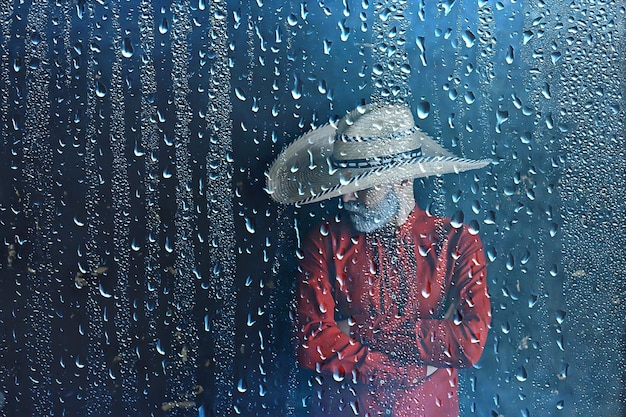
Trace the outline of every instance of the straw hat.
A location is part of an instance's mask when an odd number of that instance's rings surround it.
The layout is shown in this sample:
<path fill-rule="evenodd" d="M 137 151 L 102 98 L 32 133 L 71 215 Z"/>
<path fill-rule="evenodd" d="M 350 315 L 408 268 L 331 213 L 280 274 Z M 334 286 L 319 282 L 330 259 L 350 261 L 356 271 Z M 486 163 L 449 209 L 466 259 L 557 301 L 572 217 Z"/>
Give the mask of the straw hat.
<path fill-rule="evenodd" d="M 267 176 L 267 191 L 276 202 L 287 204 L 308 204 L 369 188 L 376 185 L 399 182 L 403 180 L 481 168 L 489 164 L 490 160 L 473 160 L 456 157 L 418 129 L 415 125 L 411 110 L 404 104 L 370 104 L 356 109 L 346 115 L 337 125 L 327 124 L 306 133 L 282 151 L 272 165 Z"/>

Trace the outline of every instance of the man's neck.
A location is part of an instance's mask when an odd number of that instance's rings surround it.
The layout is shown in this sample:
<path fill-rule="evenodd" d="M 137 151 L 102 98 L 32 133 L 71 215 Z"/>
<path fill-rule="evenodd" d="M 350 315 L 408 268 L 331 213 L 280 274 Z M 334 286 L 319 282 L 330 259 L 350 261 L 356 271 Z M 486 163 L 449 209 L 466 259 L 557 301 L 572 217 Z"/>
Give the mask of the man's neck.
<path fill-rule="evenodd" d="M 398 212 L 394 221 L 395 225 L 399 227 L 405 223 L 414 209 L 416 204 L 413 188 L 413 182 L 406 181 L 399 184 L 395 185 L 395 192 L 398 197 L 400 206 Z"/>
<path fill-rule="evenodd" d="M 401 206 L 395 219 L 395 223 L 398 227 L 405 223 L 414 209 L 416 204 L 414 200 L 409 200 L 411 201 L 401 202 Z"/>

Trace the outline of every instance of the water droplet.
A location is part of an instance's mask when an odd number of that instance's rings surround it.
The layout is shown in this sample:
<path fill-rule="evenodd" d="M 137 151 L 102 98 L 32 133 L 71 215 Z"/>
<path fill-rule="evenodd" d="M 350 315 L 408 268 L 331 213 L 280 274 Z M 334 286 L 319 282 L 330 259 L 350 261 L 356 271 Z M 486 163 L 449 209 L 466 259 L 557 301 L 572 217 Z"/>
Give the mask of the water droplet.
<path fill-rule="evenodd" d="M 34 45 L 38 45 L 42 40 L 42 38 L 39 32 L 33 31 L 31 34 L 31 43 Z"/>
<path fill-rule="evenodd" d="M 76 9 L 77 17 L 81 20 L 83 19 L 86 3 L 87 2 L 78 1 L 76 5 Z"/>
<path fill-rule="evenodd" d="M 40 61 L 39 58 L 34 57 L 30 59 L 29 65 L 29 69 L 34 70 L 38 69 L 40 65 Z"/>
<path fill-rule="evenodd" d="M 452 215 L 450 223 L 452 227 L 457 228 L 461 228 L 463 224 L 464 218 L 464 214 L 462 210 L 458 210 Z"/>
<path fill-rule="evenodd" d="M 160 339 L 158 339 L 156 345 L 156 349 L 159 354 L 163 356 L 167 355 L 166 354 L 166 353 L 163 347 L 162 348 L 162 343 Z"/>
<path fill-rule="evenodd" d="M 509 115 L 508 111 L 498 110 L 496 113 L 496 123 L 495 130 L 497 133 L 501 133 L 501 125 L 505 122 L 509 120 Z"/>
<path fill-rule="evenodd" d="M 141 248 L 141 246 L 135 241 L 134 237 L 131 243 L 131 249 L 136 252 L 140 250 Z"/>
<path fill-rule="evenodd" d="M 521 382 L 523 382 L 527 380 L 528 376 L 527 372 L 524 366 L 520 366 L 517 371 L 515 375 L 517 380 Z"/>
<path fill-rule="evenodd" d="M 523 45 L 525 45 L 531 40 L 534 35 L 534 34 L 532 31 L 528 30 L 523 32 Z"/>
<path fill-rule="evenodd" d="M 471 206 L 472 212 L 475 214 L 479 214 L 481 209 L 481 205 L 479 201 L 477 200 L 473 200 Z"/>
<path fill-rule="evenodd" d="M 86 366 L 85 361 L 79 356 L 81 355 L 77 355 L 77 356 L 75 360 L 75 364 L 77 368 L 81 369 L 85 367 Z"/>
<path fill-rule="evenodd" d="M 254 219 L 248 218 L 250 217 L 245 217 L 245 225 L 246 229 L 249 233 L 254 234 L 255 232 L 255 223 Z"/>
<path fill-rule="evenodd" d="M 133 151 L 134 155 L 137 157 L 141 157 L 145 155 L 145 151 L 141 148 L 140 144 L 136 141 L 135 144 Z"/>
<path fill-rule="evenodd" d="M 102 297 L 103 296 L 105 298 L 111 298 L 113 295 L 111 293 L 107 292 L 102 283 L 99 283 L 99 291 Z"/>
<path fill-rule="evenodd" d="M 497 252 L 495 248 L 496 247 L 491 246 L 489 247 L 488 247 L 486 252 L 487 254 L 487 256 L 490 262 L 494 262 L 496 260 L 497 256 Z"/>
<path fill-rule="evenodd" d="M 515 262 L 514 257 L 512 253 L 509 253 L 506 263 L 506 269 L 510 271 L 514 269 L 514 266 Z"/>
<path fill-rule="evenodd" d="M 168 253 L 172 253 L 174 252 L 174 248 L 171 243 L 169 237 L 170 236 L 166 236 L 165 243 L 165 249 Z"/>
<path fill-rule="evenodd" d="M 474 219 L 472 219 L 469 223 L 468 228 L 468 232 L 472 235 L 476 235 L 479 233 L 480 227 L 478 221 Z"/>
<path fill-rule="evenodd" d="M 165 34 L 168 32 L 169 28 L 169 24 L 166 18 L 164 16 L 158 29 L 161 34 Z"/>
<path fill-rule="evenodd" d="M 241 393 L 245 393 L 248 389 L 247 383 L 245 379 L 241 378 L 242 379 L 239 379 L 237 386 L 237 390 Z"/>
<path fill-rule="evenodd" d="M 550 237 L 555 237 L 558 231 L 558 224 L 554 223 L 551 223 L 549 230 L 549 233 Z"/>
<path fill-rule="evenodd" d="M 246 96 L 243 90 L 239 87 L 235 87 L 234 91 L 237 98 L 242 101 L 246 101 Z"/>
<path fill-rule="evenodd" d="M 432 292 L 432 285 L 430 280 L 427 280 L 426 283 L 425 287 L 423 288 L 421 293 L 422 295 L 425 299 L 429 298 Z"/>
<path fill-rule="evenodd" d="M 323 42 L 323 53 L 326 55 L 330 55 L 330 53 L 332 45 L 332 41 L 328 40 L 329 39 L 324 39 Z"/>
<path fill-rule="evenodd" d="M 556 277 L 558 274 L 558 266 L 555 264 L 554 264 L 550 267 L 549 272 L 549 273 L 552 277 Z"/>
<path fill-rule="evenodd" d="M 417 109 L 417 115 L 419 119 L 425 119 L 429 116 L 430 110 L 430 103 L 427 101 L 422 101 L 418 104 Z"/>
<path fill-rule="evenodd" d="M 350 29 L 346 24 L 346 19 L 342 19 L 338 24 L 339 27 L 341 32 L 340 39 L 345 42 L 349 37 L 350 33 Z"/>
<path fill-rule="evenodd" d="M 506 321 L 500 325 L 502 333 L 507 334 L 510 332 L 511 328 L 510 323 L 507 321 Z"/>
<path fill-rule="evenodd" d="M 105 86 L 99 81 L 97 81 L 96 84 L 96 88 L 95 92 L 97 97 L 102 98 L 106 96 L 107 92 L 107 90 Z"/>
<path fill-rule="evenodd" d="M 234 27 L 234 29 L 238 29 L 240 26 L 242 18 L 241 11 L 242 10 L 235 10 L 237 11 L 233 11 Z"/>
<path fill-rule="evenodd" d="M 469 30 L 467 30 L 463 33 L 462 38 L 467 48 L 471 48 L 474 44 L 476 40 L 476 36 Z"/>
<path fill-rule="evenodd" d="M 13 61 L 13 68 L 14 72 L 18 72 L 21 70 L 22 66 L 22 61 L 20 57 L 16 57 Z"/>
<path fill-rule="evenodd" d="M 122 44 L 122 56 L 126 58 L 130 58 L 132 57 L 134 53 L 134 49 L 131 42 L 130 38 L 127 37 L 123 39 Z"/>
<path fill-rule="evenodd" d="M 340 365 L 339 369 L 333 372 L 333 379 L 338 382 L 340 382 L 344 380 L 345 378 L 345 370 L 342 365 L 341 367 Z"/>
<path fill-rule="evenodd" d="M 514 56 L 515 54 L 513 46 L 509 46 L 506 53 L 505 60 L 507 64 L 512 64 L 514 60 Z"/>
<path fill-rule="evenodd" d="M 443 0 L 441 4 L 444 10 L 444 15 L 447 16 L 451 11 L 453 7 L 456 2 L 456 0 Z"/>
<path fill-rule="evenodd" d="M 298 74 L 294 74 L 294 78 L 293 87 L 291 90 L 291 94 L 293 99 L 296 100 L 300 99 L 302 96 L 302 83 L 300 79 L 297 75 Z"/>
<path fill-rule="evenodd" d="M 548 83 L 544 83 L 541 90 L 542 95 L 547 99 L 551 99 L 550 85 Z"/>

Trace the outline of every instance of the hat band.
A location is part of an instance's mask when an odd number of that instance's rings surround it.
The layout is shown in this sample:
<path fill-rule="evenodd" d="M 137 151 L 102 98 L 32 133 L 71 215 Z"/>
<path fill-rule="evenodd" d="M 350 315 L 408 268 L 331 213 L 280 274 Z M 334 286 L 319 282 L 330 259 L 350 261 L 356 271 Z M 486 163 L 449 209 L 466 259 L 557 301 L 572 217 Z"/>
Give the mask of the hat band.
<path fill-rule="evenodd" d="M 379 136 L 351 136 L 344 133 L 344 134 L 339 135 L 339 140 L 346 143 L 378 141 L 382 138 Z M 416 126 L 411 127 L 411 128 L 401 131 L 389 134 L 384 137 L 386 139 L 398 139 L 402 137 L 410 135 L 414 133 L 420 129 Z"/>
<path fill-rule="evenodd" d="M 422 156 L 422 152 L 421 147 L 411 150 L 405 151 L 390 155 L 380 156 L 369 158 L 358 159 L 338 160 L 333 158 L 333 161 L 336 167 L 343 169 L 352 168 L 352 169 L 365 168 L 377 168 L 382 166 L 400 162 L 420 157 Z"/>

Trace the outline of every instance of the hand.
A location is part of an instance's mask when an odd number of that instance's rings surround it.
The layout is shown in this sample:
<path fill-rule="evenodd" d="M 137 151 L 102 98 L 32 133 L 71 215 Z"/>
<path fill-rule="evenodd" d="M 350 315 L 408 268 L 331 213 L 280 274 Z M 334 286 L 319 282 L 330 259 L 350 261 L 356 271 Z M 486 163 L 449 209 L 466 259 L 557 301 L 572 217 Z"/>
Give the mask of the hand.
<path fill-rule="evenodd" d="M 388 316 L 371 317 L 368 315 L 358 315 L 354 317 L 355 324 L 352 330 L 357 340 L 364 344 L 373 350 L 390 355 L 393 359 L 400 360 L 404 362 L 416 362 L 418 359 L 418 355 L 414 325 L 413 320 L 406 317 Z"/>

